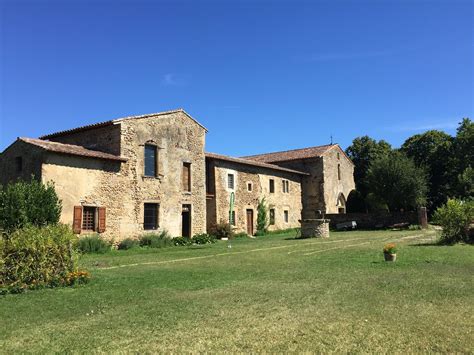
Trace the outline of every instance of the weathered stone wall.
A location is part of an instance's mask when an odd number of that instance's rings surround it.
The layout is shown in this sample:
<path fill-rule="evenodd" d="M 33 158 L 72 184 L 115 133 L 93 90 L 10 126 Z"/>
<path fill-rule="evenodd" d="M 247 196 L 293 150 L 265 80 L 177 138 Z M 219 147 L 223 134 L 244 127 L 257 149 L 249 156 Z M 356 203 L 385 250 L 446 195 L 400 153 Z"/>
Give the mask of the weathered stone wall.
<path fill-rule="evenodd" d="M 337 146 L 329 151 L 323 156 L 324 171 L 323 169 L 324 185 L 324 199 L 326 203 L 326 213 L 338 213 L 340 209 L 345 211 L 346 203 L 347 199 L 350 192 L 355 189 L 354 174 L 354 166 L 351 161 L 347 158 L 342 150 Z M 339 166 L 340 173 L 338 177 L 338 165 Z"/>
<path fill-rule="evenodd" d="M 0 184 L 5 186 L 8 182 L 12 182 L 18 179 L 26 180 L 26 181 L 30 180 L 32 175 L 37 179 L 41 179 L 41 164 L 43 157 L 43 150 L 21 141 L 17 140 L 0 155 Z M 18 173 L 17 169 L 16 158 L 21 156 L 22 160 L 22 171 Z"/>
<path fill-rule="evenodd" d="M 103 127 L 92 128 L 88 130 L 70 133 L 56 137 L 50 138 L 49 140 L 67 144 L 77 145 L 82 146 L 88 149 L 105 152 L 116 155 L 120 155 L 121 151 L 121 128 L 119 123 L 114 125 L 110 125 Z"/>
<path fill-rule="evenodd" d="M 346 222 L 355 221 L 357 224 L 357 228 L 366 229 L 383 228 L 402 223 L 418 224 L 418 216 L 416 211 L 409 211 L 405 212 L 396 212 L 390 213 L 386 212 L 372 213 L 361 213 L 331 214 L 325 215 L 330 221 L 330 227 L 335 228 L 336 224 Z"/>
<path fill-rule="evenodd" d="M 72 156 L 53 153 L 48 153 L 45 157 L 42 169 L 42 182 L 54 181 L 56 191 L 62 202 L 62 210 L 60 222 L 72 225 L 74 206 L 88 205 L 106 208 L 106 229 L 102 237 L 111 240 L 120 240 L 122 236 L 120 234 L 120 219 L 123 207 L 122 202 L 122 198 L 125 192 L 122 187 L 123 181 L 120 171 L 120 162 L 95 159 Z"/>
<path fill-rule="evenodd" d="M 237 232 L 247 232 L 247 209 L 253 210 L 253 228 L 256 233 L 257 209 L 259 198 L 265 197 L 269 208 L 275 208 L 275 225 L 268 226 L 270 230 L 274 230 L 298 227 L 302 209 L 301 194 L 301 176 L 297 174 L 258 167 L 254 167 L 233 162 L 212 159 L 209 165 L 215 172 L 214 198 L 207 201 L 211 206 L 208 211 L 215 209 L 215 213 L 208 215 L 208 229 L 212 229 L 212 226 L 219 222 L 229 222 L 229 213 L 230 193 L 235 192 L 235 228 Z M 234 174 L 234 190 L 228 188 L 228 174 Z M 289 193 L 283 193 L 282 179 L 289 180 Z M 269 193 L 269 181 L 272 177 L 275 182 L 275 193 Z M 287 209 L 289 216 L 288 223 L 284 222 L 284 213 Z M 252 190 L 248 191 L 249 182 L 252 186 Z"/>
<path fill-rule="evenodd" d="M 323 158 L 316 157 L 318 158 L 304 159 L 277 163 L 277 165 L 299 171 L 309 173 L 309 176 L 304 176 L 302 182 L 302 199 L 303 207 L 302 218 L 317 218 L 319 215 L 315 212 L 318 210 L 324 211 L 326 208 L 324 197 L 324 193 Z"/>

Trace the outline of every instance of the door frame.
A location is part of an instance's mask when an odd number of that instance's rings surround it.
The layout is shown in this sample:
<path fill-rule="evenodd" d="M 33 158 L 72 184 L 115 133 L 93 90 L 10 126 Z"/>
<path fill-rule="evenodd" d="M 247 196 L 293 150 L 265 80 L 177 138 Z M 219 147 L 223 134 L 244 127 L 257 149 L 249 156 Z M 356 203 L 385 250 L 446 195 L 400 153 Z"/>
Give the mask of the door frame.
<path fill-rule="evenodd" d="M 254 210 L 252 209 L 246 209 L 246 233 L 252 236 L 254 233 Z M 251 218 L 250 222 L 252 222 L 249 225 L 249 214 Z M 249 213 L 250 211 L 250 215 Z"/>

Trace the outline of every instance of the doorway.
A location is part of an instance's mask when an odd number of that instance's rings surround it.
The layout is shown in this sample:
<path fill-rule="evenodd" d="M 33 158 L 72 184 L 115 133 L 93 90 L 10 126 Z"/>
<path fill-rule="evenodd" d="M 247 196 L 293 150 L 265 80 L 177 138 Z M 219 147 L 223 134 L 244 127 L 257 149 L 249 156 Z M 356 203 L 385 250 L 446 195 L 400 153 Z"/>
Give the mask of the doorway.
<path fill-rule="evenodd" d="M 185 203 L 182 207 L 182 234 L 180 234 L 184 237 L 191 238 L 191 205 Z"/>
<path fill-rule="evenodd" d="M 252 209 L 248 209 L 246 210 L 247 222 L 247 234 L 251 236 L 253 236 L 254 232 L 253 212 L 253 210 Z"/>

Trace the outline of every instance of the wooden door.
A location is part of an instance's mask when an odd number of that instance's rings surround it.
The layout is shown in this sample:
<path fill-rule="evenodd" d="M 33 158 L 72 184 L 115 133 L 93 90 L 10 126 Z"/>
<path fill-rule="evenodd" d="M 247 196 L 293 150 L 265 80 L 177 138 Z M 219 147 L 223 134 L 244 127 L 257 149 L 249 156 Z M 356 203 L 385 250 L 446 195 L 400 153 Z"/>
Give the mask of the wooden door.
<path fill-rule="evenodd" d="M 246 210 L 247 220 L 247 234 L 251 236 L 254 234 L 254 230 L 253 215 L 253 211 L 252 209 L 248 209 Z"/>

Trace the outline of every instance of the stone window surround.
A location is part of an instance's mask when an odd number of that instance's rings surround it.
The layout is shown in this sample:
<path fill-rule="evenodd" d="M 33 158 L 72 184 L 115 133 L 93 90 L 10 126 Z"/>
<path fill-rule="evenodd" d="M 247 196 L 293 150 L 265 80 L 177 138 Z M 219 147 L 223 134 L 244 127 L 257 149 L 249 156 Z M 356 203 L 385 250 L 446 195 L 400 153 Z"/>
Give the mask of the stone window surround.
<path fill-rule="evenodd" d="M 149 140 L 142 144 L 138 144 L 140 145 L 138 146 L 143 148 L 143 153 L 141 157 L 143 163 L 142 172 L 142 179 L 156 179 L 160 180 L 164 176 L 163 171 L 162 158 L 161 160 L 162 155 L 161 150 L 165 149 L 161 147 L 156 141 L 152 140 Z M 156 146 L 156 169 L 155 176 L 151 176 L 145 175 L 145 146 L 147 145 Z"/>

